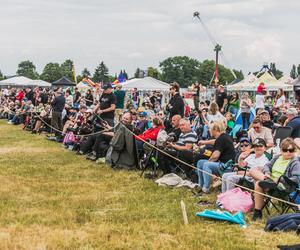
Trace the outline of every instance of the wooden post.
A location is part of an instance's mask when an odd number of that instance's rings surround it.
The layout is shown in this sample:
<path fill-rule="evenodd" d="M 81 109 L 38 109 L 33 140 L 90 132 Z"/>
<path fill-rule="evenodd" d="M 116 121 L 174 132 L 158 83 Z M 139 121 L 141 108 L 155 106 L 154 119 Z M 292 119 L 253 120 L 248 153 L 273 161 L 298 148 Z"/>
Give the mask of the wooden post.
<path fill-rule="evenodd" d="M 181 202 L 180 203 L 183 216 L 184 224 L 187 225 L 188 224 L 188 220 L 186 208 L 185 204 L 181 199 Z"/>

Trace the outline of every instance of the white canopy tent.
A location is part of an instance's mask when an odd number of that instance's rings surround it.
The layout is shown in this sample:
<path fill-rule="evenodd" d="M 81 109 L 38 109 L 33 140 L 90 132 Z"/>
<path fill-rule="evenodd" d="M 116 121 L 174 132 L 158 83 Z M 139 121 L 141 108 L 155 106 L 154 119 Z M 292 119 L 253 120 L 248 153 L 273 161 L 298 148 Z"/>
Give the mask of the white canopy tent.
<path fill-rule="evenodd" d="M 266 72 L 258 78 L 252 74 L 255 78 L 251 78 L 254 80 L 252 81 L 251 82 L 249 78 L 248 80 L 246 76 L 247 81 L 244 80 L 238 83 L 228 86 L 227 85 L 227 90 L 230 91 L 249 91 L 254 92 L 258 89 L 257 88 L 261 82 L 265 83 L 265 85 L 268 91 L 276 91 L 280 88 L 281 88 L 285 91 L 292 91 L 293 89 L 292 87 L 283 81 L 278 80 L 268 72 Z M 249 76 L 253 77 L 250 75 L 249 75 Z"/>
<path fill-rule="evenodd" d="M 295 80 L 293 78 L 288 75 L 283 75 L 285 76 L 283 76 L 278 80 L 282 83 L 285 84 L 290 84 Z"/>
<path fill-rule="evenodd" d="M 165 91 L 169 90 L 170 86 L 169 84 L 151 77 L 146 77 L 144 78 L 135 78 L 127 81 L 123 83 L 121 83 L 122 87 L 122 89 L 127 90 L 131 90 L 135 88 L 136 88 L 140 91 Z"/>
<path fill-rule="evenodd" d="M 23 86 L 26 86 L 28 82 L 33 81 L 32 79 L 22 76 L 15 76 L 17 77 L 13 77 L 0 81 L 0 86 L 17 86 L 15 87 L 21 86 L 19 87 Z"/>
<path fill-rule="evenodd" d="M 28 86 L 35 87 L 33 86 L 47 87 L 51 87 L 51 83 L 41 80 L 33 80 L 29 78 L 22 76 L 18 76 L 10 78 L 0 81 L 0 86 L 5 86 L 20 87 L 24 87 Z"/>
<path fill-rule="evenodd" d="M 47 87 L 51 87 L 51 83 L 41 80 L 33 80 L 29 82 L 25 85 L 28 86 L 32 86 Z"/>
<path fill-rule="evenodd" d="M 230 85 L 226 86 L 228 91 L 240 91 L 242 90 L 254 82 L 258 79 L 253 73 L 251 73 L 242 80 L 240 82 Z"/>

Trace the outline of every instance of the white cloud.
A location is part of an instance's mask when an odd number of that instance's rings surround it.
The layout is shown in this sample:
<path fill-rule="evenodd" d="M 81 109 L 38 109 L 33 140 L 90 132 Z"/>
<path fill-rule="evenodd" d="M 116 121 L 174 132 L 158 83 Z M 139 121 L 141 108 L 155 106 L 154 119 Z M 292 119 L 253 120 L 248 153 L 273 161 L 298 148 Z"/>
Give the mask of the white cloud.
<path fill-rule="evenodd" d="M 279 36 L 274 34 L 270 35 L 266 34 L 267 35 L 261 36 L 256 38 L 245 47 L 246 49 L 247 55 L 251 61 L 252 60 L 261 61 L 261 63 L 266 62 L 277 62 L 281 60 L 283 55 L 282 52 L 283 46 L 281 40 Z"/>
<path fill-rule="evenodd" d="M 14 74 L 20 60 L 31 59 L 36 65 L 40 72 L 48 61 L 61 62 L 67 58 L 74 59 L 78 73 L 86 66 L 91 72 L 102 60 L 109 66 L 111 75 L 121 69 L 125 69 L 132 74 L 136 67 L 158 66 L 159 62 L 168 56 L 187 55 L 202 60 L 208 58 L 214 59 L 213 47 L 199 22 L 193 16 L 193 11 L 200 10 L 201 16 L 217 41 L 222 45 L 223 51 L 232 66 L 238 69 L 243 69 L 245 73 L 259 69 L 263 61 L 275 61 L 284 71 L 289 72 L 292 64 L 299 63 L 300 53 L 297 49 L 299 37 L 298 31 L 300 0 L 188 0 L 184 1 L 178 0 L 169 1 L 165 0 L 126 1 L 122 0 L 9 0 L 0 0 L 0 20 L 1 40 L 0 53 L 0 69 L 6 74 Z"/>

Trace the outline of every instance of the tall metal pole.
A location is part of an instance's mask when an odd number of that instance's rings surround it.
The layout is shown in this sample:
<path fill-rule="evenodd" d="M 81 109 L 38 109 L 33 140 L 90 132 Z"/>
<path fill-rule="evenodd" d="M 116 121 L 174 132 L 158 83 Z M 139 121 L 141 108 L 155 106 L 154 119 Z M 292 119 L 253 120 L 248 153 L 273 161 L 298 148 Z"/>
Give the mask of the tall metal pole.
<path fill-rule="evenodd" d="M 215 47 L 214 51 L 216 52 L 216 60 L 215 64 L 216 62 L 215 71 L 215 81 L 214 81 L 216 86 L 217 86 L 219 82 L 219 78 L 218 63 L 219 55 L 219 51 L 221 51 L 221 47 L 218 43 Z"/>

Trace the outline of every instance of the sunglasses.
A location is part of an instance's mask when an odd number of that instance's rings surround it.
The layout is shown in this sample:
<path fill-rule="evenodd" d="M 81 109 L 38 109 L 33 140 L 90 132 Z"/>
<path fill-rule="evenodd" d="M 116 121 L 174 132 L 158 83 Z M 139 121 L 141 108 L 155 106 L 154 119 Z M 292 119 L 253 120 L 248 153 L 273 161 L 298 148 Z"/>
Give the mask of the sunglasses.
<path fill-rule="evenodd" d="M 240 147 L 247 147 L 251 144 L 241 144 Z"/>
<path fill-rule="evenodd" d="M 253 145 L 254 148 L 259 147 L 264 147 L 264 145 L 260 144 L 256 145 Z"/>
<path fill-rule="evenodd" d="M 295 149 L 291 148 L 287 149 L 282 149 L 282 152 L 287 153 L 285 152 L 294 153 L 295 151 Z"/>
<path fill-rule="evenodd" d="M 257 127 L 253 126 L 253 129 L 258 130 L 256 129 L 260 129 L 260 127 Z"/>

